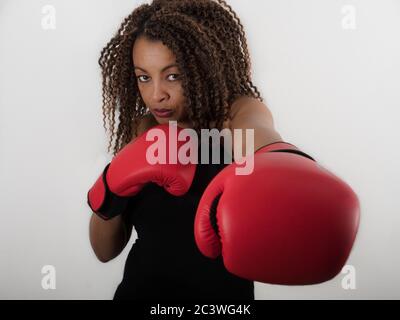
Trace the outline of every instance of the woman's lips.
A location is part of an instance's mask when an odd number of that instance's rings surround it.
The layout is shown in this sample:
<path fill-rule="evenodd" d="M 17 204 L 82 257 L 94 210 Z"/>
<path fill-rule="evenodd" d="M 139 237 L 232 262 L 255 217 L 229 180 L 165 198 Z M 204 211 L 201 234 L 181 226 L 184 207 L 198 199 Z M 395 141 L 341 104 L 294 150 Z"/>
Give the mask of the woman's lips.
<path fill-rule="evenodd" d="M 154 109 L 153 111 L 156 115 L 157 116 L 161 118 L 166 118 L 171 117 L 174 111 L 169 109 Z"/>

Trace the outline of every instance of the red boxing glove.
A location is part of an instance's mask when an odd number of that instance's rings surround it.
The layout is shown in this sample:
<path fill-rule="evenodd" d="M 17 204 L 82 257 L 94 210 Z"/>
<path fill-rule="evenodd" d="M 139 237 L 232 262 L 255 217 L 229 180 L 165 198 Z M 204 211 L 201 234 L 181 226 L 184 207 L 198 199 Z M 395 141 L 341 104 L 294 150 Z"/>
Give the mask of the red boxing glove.
<path fill-rule="evenodd" d="M 287 285 L 303 285 L 320 283 L 332 279 L 341 271 L 351 251 L 357 233 L 359 222 L 359 202 L 357 196 L 349 186 L 329 171 L 318 165 L 316 161 L 290 144 L 283 142 L 278 142 L 263 147 L 254 154 L 254 171 L 248 175 L 235 175 L 235 168 L 240 167 L 235 163 L 227 166 L 213 179 L 206 189 L 199 203 L 195 219 L 195 240 L 200 251 L 207 257 L 215 258 L 222 254 L 225 267 L 230 272 L 240 277 L 265 283 Z"/>
<path fill-rule="evenodd" d="M 176 196 L 180 196 L 184 194 L 189 190 L 195 174 L 196 164 L 192 162 L 183 165 L 179 159 L 178 154 L 174 152 L 169 153 L 170 148 L 176 147 L 178 152 L 183 144 L 191 144 L 184 141 L 178 141 L 177 136 L 183 129 L 173 125 L 164 124 L 153 127 L 125 146 L 105 168 L 102 174 L 88 192 L 87 197 L 87 201 L 92 211 L 105 220 L 112 218 L 122 213 L 125 209 L 128 203 L 129 197 L 136 195 L 142 189 L 145 184 L 152 182 L 164 187 L 169 193 Z M 149 132 L 157 129 L 163 132 L 166 138 L 164 146 L 166 151 L 165 158 L 165 163 L 159 163 L 151 164 L 146 157 L 146 153 L 149 147 L 155 149 L 153 145 L 155 141 L 146 141 L 146 137 Z"/>

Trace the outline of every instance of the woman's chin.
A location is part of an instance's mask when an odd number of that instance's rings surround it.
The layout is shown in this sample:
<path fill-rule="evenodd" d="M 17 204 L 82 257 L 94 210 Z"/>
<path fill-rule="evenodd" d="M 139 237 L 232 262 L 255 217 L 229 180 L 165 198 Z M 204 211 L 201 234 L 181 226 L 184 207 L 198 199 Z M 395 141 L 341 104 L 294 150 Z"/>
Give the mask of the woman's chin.
<path fill-rule="evenodd" d="M 157 117 L 155 114 L 154 117 L 158 124 L 169 124 L 170 121 L 176 121 L 178 125 L 179 126 L 183 128 L 190 128 L 192 127 L 188 121 L 177 120 L 176 117 L 169 117 L 165 118 Z"/>
<path fill-rule="evenodd" d="M 175 119 L 171 117 L 172 118 L 165 118 L 155 117 L 156 121 L 160 124 L 168 124 L 170 120 L 171 121 L 176 121 Z"/>

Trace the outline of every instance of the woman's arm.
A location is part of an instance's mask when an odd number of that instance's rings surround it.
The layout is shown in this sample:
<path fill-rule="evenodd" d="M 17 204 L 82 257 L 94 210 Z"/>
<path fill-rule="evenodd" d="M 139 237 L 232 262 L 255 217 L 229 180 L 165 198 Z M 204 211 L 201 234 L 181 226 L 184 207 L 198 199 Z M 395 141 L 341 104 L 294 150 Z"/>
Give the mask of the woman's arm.
<path fill-rule="evenodd" d="M 265 104 L 254 98 L 248 97 L 241 97 L 234 102 L 231 109 L 231 117 L 230 128 L 232 132 L 232 137 L 234 137 L 233 130 L 236 129 L 241 129 L 245 135 L 246 133 L 246 129 L 254 129 L 254 152 L 261 147 L 274 142 L 282 141 L 280 134 L 275 130 L 273 120 L 272 114 Z M 242 156 L 247 155 L 249 151 L 247 150 L 246 141 L 246 137 L 242 134 L 242 141 L 233 139 L 233 150 L 241 150 L 238 148 L 242 148 Z"/>
<path fill-rule="evenodd" d="M 129 240 L 128 233 L 128 229 L 123 221 L 122 215 L 119 215 L 111 219 L 106 221 L 102 219 L 93 213 L 90 222 L 90 242 L 94 252 L 99 260 L 102 262 L 108 262 L 120 254 Z M 129 230 L 133 230 L 131 226 Z"/>
<path fill-rule="evenodd" d="M 123 213 L 107 221 L 102 219 L 93 212 L 90 222 L 89 233 L 91 245 L 97 258 L 102 262 L 107 262 L 118 256 L 123 250 L 130 239 L 132 231 L 132 225 L 125 222 L 124 220 Z M 153 126 L 157 124 L 152 116 L 153 115 L 145 115 L 139 123 L 138 130 L 138 136 Z M 134 139 L 136 135 L 132 134 L 132 139 Z"/>

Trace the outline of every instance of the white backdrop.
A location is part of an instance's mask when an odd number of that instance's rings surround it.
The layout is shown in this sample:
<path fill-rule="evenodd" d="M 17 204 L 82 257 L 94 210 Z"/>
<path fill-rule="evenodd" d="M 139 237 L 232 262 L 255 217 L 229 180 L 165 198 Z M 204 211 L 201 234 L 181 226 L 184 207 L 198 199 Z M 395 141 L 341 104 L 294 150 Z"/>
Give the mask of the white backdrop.
<path fill-rule="evenodd" d="M 143 1 L 125 0 L 68 0 L 0 0 L 0 299 L 111 299 L 121 279 L 126 257 L 136 237 L 135 231 L 122 254 L 106 264 L 97 260 L 90 246 L 88 228 L 91 213 L 86 203 L 86 193 L 105 165 L 112 157 L 106 153 L 108 140 L 102 127 L 100 70 L 97 63 L 100 52 L 127 15 Z M 340 274 L 329 282 L 312 286 L 280 286 L 256 283 L 256 299 L 339 299 L 400 298 L 400 224 L 399 203 L 400 153 L 398 148 L 400 133 L 396 127 L 400 114 L 400 0 L 302 0 L 228 0 L 244 24 L 252 57 L 254 82 L 263 94 L 274 117 L 276 129 L 286 141 L 295 144 L 348 183 L 358 195 L 361 203 L 361 219 L 358 237 L 348 262 L 353 272 Z M 56 288 L 44 289 L 41 282 L 47 277 L 47 265 L 54 266 Z M 48 13 L 54 13 L 56 29 L 46 29 Z"/>

